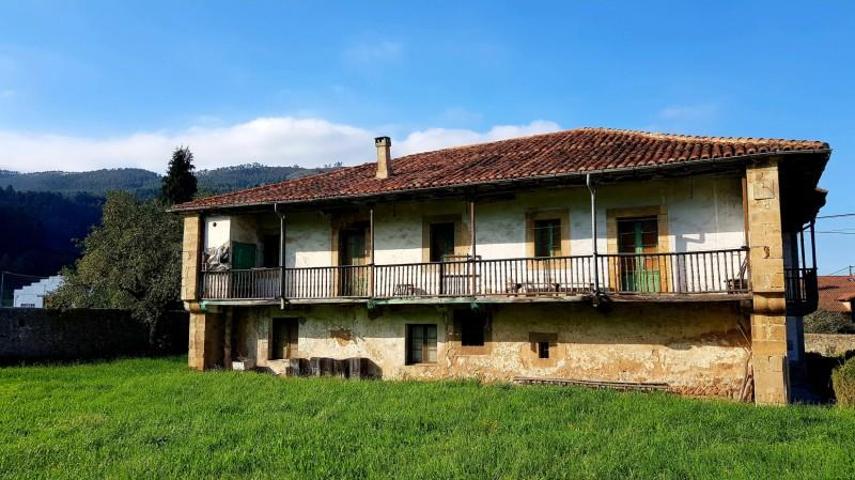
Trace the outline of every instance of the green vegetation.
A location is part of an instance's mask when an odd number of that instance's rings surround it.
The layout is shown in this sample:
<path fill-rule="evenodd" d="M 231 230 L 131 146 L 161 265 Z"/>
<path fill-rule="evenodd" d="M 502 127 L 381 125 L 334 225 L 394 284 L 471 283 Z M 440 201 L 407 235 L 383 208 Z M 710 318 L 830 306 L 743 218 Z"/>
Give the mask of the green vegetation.
<path fill-rule="evenodd" d="M 162 176 L 148 170 L 133 168 L 106 169 L 84 172 L 64 172 L 60 171 L 25 173 L 4 170 L 0 170 L 0 189 L 10 186 L 19 191 L 47 191 L 66 194 L 73 194 L 81 192 L 102 196 L 109 191 L 119 190 L 130 192 L 141 198 L 153 198 L 161 193 Z M 215 169 L 197 171 L 198 185 L 200 191 L 209 193 L 219 193 L 271 183 L 324 171 L 331 167 L 318 169 L 295 166 L 274 167 L 264 166 L 256 163 Z"/>
<path fill-rule="evenodd" d="M 850 315 L 847 313 L 818 310 L 804 317 L 804 327 L 805 333 L 824 333 L 828 334 L 843 333 L 852 333 L 853 327 Z"/>
<path fill-rule="evenodd" d="M 102 222 L 82 241 L 83 254 L 73 267 L 64 269 L 65 282 L 56 292 L 48 297 L 49 306 L 63 308 L 112 308 L 129 310 L 136 319 L 150 325 L 153 334 L 168 310 L 182 309 L 179 300 L 181 258 L 181 220 L 178 216 L 165 213 L 166 205 L 162 200 L 139 201 L 128 192 L 110 192 L 104 205 Z"/>
<path fill-rule="evenodd" d="M 193 173 L 195 169 L 193 163 L 194 156 L 187 146 L 176 148 L 168 165 L 167 173 L 162 182 L 162 197 L 168 201 L 170 205 L 185 202 L 192 200 L 198 189 L 197 179 Z"/>
<path fill-rule="evenodd" d="M 842 366 L 835 369 L 832 373 L 832 382 L 836 400 L 839 405 L 850 407 L 855 407 L 855 357 L 848 359 Z"/>
<path fill-rule="evenodd" d="M 412 383 L 323 379 L 282 379 L 262 374 L 188 371 L 182 358 L 129 360 L 77 366 L 11 367 L 0 371 L 0 478 L 515 478 L 848 478 L 855 469 L 855 409 L 820 407 L 767 407 L 680 398 L 661 394 L 644 394 L 551 387 L 483 386 L 473 382 Z"/>

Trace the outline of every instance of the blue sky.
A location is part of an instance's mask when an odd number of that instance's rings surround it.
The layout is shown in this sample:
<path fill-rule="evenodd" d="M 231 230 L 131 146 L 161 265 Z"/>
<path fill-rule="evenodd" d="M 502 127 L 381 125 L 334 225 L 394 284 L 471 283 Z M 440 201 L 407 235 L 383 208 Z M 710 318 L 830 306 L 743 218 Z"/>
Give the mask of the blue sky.
<path fill-rule="evenodd" d="M 844 2 L 560 2 L 430 2 L 420 6 L 407 2 L 78 2 L 0 2 L 0 168 L 28 171 L 51 169 L 78 170 L 132 165 L 161 171 L 175 143 L 191 144 L 201 168 L 249 162 L 313 165 L 333 162 L 356 163 L 371 160 L 373 134 L 391 134 L 395 154 L 560 128 L 603 126 L 697 134 L 823 139 L 835 150 L 821 185 L 831 191 L 823 214 L 855 212 L 853 152 L 855 148 L 855 81 L 855 4 Z M 855 235 L 821 234 L 821 271 L 828 272 L 855 262 Z M 820 222 L 820 230 L 855 229 L 855 217 Z"/>

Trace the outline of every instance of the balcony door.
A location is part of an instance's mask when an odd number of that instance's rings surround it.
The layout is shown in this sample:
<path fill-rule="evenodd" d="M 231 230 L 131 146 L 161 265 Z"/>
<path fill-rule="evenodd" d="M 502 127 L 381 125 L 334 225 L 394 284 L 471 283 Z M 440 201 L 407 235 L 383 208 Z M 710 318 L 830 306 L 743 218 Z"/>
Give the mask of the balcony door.
<path fill-rule="evenodd" d="M 367 238 L 368 234 L 368 226 L 360 224 L 339 230 L 339 294 L 343 296 L 364 296 L 368 294 L 369 271 L 365 266 L 368 262 Z"/>
<path fill-rule="evenodd" d="M 461 274 L 466 272 L 461 271 L 467 265 L 444 263 L 454 259 L 455 235 L 455 222 L 430 223 L 429 240 L 429 258 L 430 262 L 439 263 L 439 294 L 458 294 L 466 280 Z"/>
<path fill-rule="evenodd" d="M 661 276 L 659 266 L 658 257 L 654 255 L 644 255 L 657 253 L 659 249 L 658 241 L 659 231 L 657 217 L 626 218 L 617 220 L 618 234 L 618 252 L 622 254 L 632 254 L 619 257 L 620 285 L 621 291 L 640 293 L 657 293 L 661 291 Z"/>

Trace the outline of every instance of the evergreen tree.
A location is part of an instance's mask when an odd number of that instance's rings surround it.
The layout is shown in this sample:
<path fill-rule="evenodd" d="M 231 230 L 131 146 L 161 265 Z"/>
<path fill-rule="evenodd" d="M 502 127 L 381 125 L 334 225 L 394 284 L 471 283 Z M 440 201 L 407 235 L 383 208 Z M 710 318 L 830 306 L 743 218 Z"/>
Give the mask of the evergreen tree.
<path fill-rule="evenodd" d="M 170 161 L 167 174 L 163 179 L 162 192 L 163 196 L 169 204 L 175 204 L 185 202 L 191 200 L 197 191 L 197 180 L 193 172 L 195 168 L 192 163 L 193 159 L 193 155 L 188 147 L 179 147 L 174 151 Z"/>

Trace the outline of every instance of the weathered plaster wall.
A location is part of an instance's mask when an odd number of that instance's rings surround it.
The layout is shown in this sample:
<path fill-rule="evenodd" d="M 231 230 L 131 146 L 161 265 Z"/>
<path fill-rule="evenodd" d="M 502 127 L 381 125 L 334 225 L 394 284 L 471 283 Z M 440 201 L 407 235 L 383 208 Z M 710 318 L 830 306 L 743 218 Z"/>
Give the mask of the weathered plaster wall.
<path fill-rule="evenodd" d="M 614 208 L 643 207 L 664 205 L 667 213 L 668 251 L 693 251 L 713 249 L 738 248 L 744 245 L 742 196 L 740 178 L 733 176 L 704 176 L 636 184 L 605 185 L 598 189 L 599 250 L 606 253 L 606 210 Z M 585 188 L 520 193 L 513 201 L 487 202 L 477 204 L 477 253 L 485 259 L 517 258 L 526 256 L 525 216 L 527 212 L 539 210 L 563 211 L 570 226 L 570 255 L 589 255 L 591 251 L 591 236 L 589 196 Z M 454 216 L 459 218 L 463 231 L 468 232 L 469 215 L 464 201 L 436 201 L 418 203 L 380 204 L 375 207 L 375 264 L 413 263 L 423 261 L 423 218 L 433 216 Z M 330 244 L 331 236 L 329 217 L 319 213 L 290 214 L 287 221 L 288 266 L 326 266 L 331 264 Z"/>
<path fill-rule="evenodd" d="M 722 304 L 646 305 L 617 305 L 607 314 L 582 304 L 492 306 L 491 339 L 483 355 L 465 355 L 458 341 L 454 341 L 452 315 L 448 308 L 429 306 L 388 307 L 372 319 L 364 305 L 340 306 L 316 306 L 284 311 L 274 308 L 235 309 L 242 353 L 255 359 L 260 366 L 267 366 L 270 319 L 276 317 L 299 317 L 298 356 L 344 358 L 359 356 L 368 357 L 378 365 L 386 379 L 475 377 L 486 381 L 509 380 L 517 376 L 552 377 L 574 379 L 643 382 L 666 382 L 679 393 L 735 397 L 742 391 L 749 360 L 748 330 L 743 330 L 744 317 L 735 306 Z M 405 326 L 409 323 L 435 323 L 438 327 L 438 360 L 437 364 L 405 365 Z M 538 359 L 530 341 L 530 333 L 557 334 L 558 342 L 548 360 Z"/>
<path fill-rule="evenodd" d="M 331 226 L 329 217 L 319 212 L 289 214 L 286 219 L 286 267 L 332 266 L 331 247 Z"/>
<path fill-rule="evenodd" d="M 210 216 L 205 218 L 205 231 L 204 235 L 205 245 L 205 249 L 216 248 L 228 244 L 230 240 L 231 230 L 231 218 L 226 216 Z"/>

